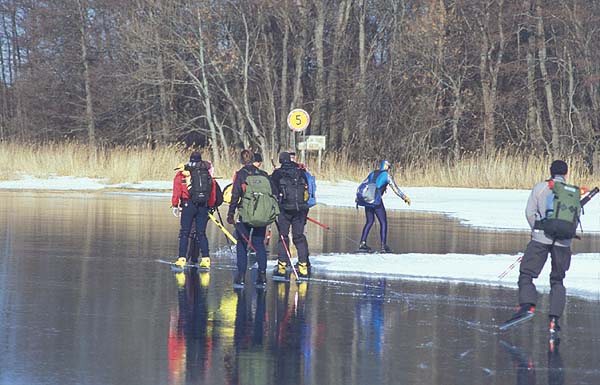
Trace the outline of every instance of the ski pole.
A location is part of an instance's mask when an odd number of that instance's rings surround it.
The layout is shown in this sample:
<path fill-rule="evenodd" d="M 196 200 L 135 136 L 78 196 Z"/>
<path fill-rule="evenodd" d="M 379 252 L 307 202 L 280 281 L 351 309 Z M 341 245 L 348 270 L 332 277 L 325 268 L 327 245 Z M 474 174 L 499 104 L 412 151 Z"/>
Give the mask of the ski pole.
<path fill-rule="evenodd" d="M 277 221 L 275 221 L 276 227 L 278 231 L 280 239 L 281 240 L 285 250 L 293 272 L 296 278 L 297 281 L 299 278 L 298 274 L 294 266 L 292 261 L 290 252 L 286 242 L 285 241 L 282 233 L 281 233 L 279 225 Z"/>
<path fill-rule="evenodd" d="M 511 264 L 505 271 L 498 276 L 499 279 L 503 279 L 516 265 L 516 264 L 521 262 L 523 257 L 521 256 L 519 256 L 516 261 Z"/>
<path fill-rule="evenodd" d="M 307 216 L 307 218 L 306 219 L 311 222 L 314 223 L 327 230 L 331 230 L 331 228 L 329 226 L 322 223 L 314 219 Z"/>
<path fill-rule="evenodd" d="M 251 242 L 251 240 L 253 233 L 254 228 L 252 226 L 250 229 L 249 235 L 247 239 L 247 250 L 246 257 L 248 261 L 249 259 L 251 251 L 251 250 L 256 252 L 256 251 L 252 245 Z"/>
<path fill-rule="evenodd" d="M 218 208 L 216 208 L 216 209 L 218 216 L 220 224 L 223 225 L 224 221 L 222 219 L 220 212 Z M 226 235 L 226 238 L 229 245 L 231 246 L 230 238 Z M 233 243 L 234 245 L 237 244 L 237 240 L 232 236 L 234 242 Z"/>
<path fill-rule="evenodd" d="M 306 219 L 311 222 L 327 230 L 331 231 L 336 234 L 341 235 L 351 242 L 358 244 L 358 243 L 360 243 L 344 234 L 340 234 L 329 226 L 318 221 L 314 219 L 307 216 Z"/>
<path fill-rule="evenodd" d="M 234 225 L 239 234 L 241 235 L 244 240 L 248 245 L 252 251 L 257 252 L 251 243 L 250 239 L 243 233 L 245 232 L 239 231 L 239 230 L 237 226 L 238 222 Z"/>
<path fill-rule="evenodd" d="M 214 216 L 213 214 L 209 213 L 208 215 L 209 217 L 225 235 L 227 239 L 232 241 L 235 244 L 237 244 L 237 240 L 233 236 Z"/>

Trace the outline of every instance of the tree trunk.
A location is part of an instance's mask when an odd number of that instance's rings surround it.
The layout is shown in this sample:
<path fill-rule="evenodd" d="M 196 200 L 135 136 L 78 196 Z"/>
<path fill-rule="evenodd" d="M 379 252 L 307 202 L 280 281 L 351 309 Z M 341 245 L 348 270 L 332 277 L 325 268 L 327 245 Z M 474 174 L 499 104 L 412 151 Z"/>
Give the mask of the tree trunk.
<path fill-rule="evenodd" d="M 358 130 L 358 143 L 366 143 L 367 120 L 368 113 L 367 108 L 366 77 L 367 65 L 366 39 L 366 5 L 365 0 L 358 0 L 359 24 L 359 50 L 358 54 L 359 68 L 359 74 L 356 86 L 358 93 L 359 105 Z"/>
<path fill-rule="evenodd" d="M 324 31 L 326 15 L 325 6 L 327 5 L 322 0 L 318 0 L 314 2 L 316 9 L 315 43 L 316 59 L 316 71 L 315 88 L 316 92 L 311 122 L 311 133 L 319 135 L 322 134 L 323 129 L 321 126 L 322 119 L 324 116 L 324 103 L 326 96 L 325 71 L 324 50 Z"/>
<path fill-rule="evenodd" d="M 484 25 L 480 24 L 482 39 L 479 70 L 481 78 L 482 94 L 484 114 L 483 122 L 484 130 L 484 148 L 485 154 L 490 155 L 494 153 L 495 149 L 495 115 L 497 99 L 497 90 L 498 76 L 503 57 L 505 45 L 503 26 L 503 0 L 498 0 L 498 14 L 493 17 L 498 23 L 498 29 L 499 41 L 496 43 L 490 41 L 491 23 L 490 10 L 486 8 L 484 16 Z M 492 56 L 495 51 L 496 58 L 494 61 Z"/>
<path fill-rule="evenodd" d="M 547 66 L 546 68 L 547 54 L 543 18 L 541 6 L 538 4 L 536 8 L 537 10 L 537 29 L 540 70 L 545 92 L 546 100 L 551 129 L 551 148 L 554 154 L 558 155 L 560 150 L 559 133 L 559 129 L 555 111 L 552 84 L 548 75 Z"/>
<path fill-rule="evenodd" d="M 88 47 L 87 42 L 87 31 L 86 26 L 88 21 L 87 16 L 88 11 L 87 4 L 82 0 L 78 0 L 80 19 L 80 31 L 81 57 L 83 65 L 83 69 L 85 92 L 85 101 L 86 105 L 85 112 L 85 119 L 87 127 L 88 137 L 88 142 L 91 148 L 95 150 L 96 146 L 96 133 L 93 103 L 91 79 L 90 66 L 89 60 L 87 52 Z"/>
<path fill-rule="evenodd" d="M 1 85 L 0 83 L 1 90 L 0 97 L 2 100 L 2 104 L 0 114 L 0 140 L 4 140 L 6 137 L 7 123 L 9 118 L 8 105 L 8 86 L 6 80 L 6 69 L 4 55 L 4 39 L 0 35 L 0 77 Z"/>
<path fill-rule="evenodd" d="M 526 43 L 527 47 L 526 57 L 527 69 L 527 84 L 528 92 L 527 96 L 528 106 L 528 126 L 530 139 L 534 148 L 538 149 L 542 149 L 544 140 L 543 135 L 540 112 L 538 105 L 536 81 L 536 67 L 535 63 L 536 57 L 536 36 L 535 27 L 530 22 L 529 18 L 534 17 L 531 13 L 533 0 L 529 0 L 529 11 L 527 17 L 527 34 L 528 38 Z"/>
<path fill-rule="evenodd" d="M 327 80 L 327 91 L 329 95 L 328 100 L 328 126 L 327 124 L 329 146 L 335 148 L 339 147 L 342 130 L 342 123 L 340 120 L 340 114 L 338 110 L 342 106 L 338 106 L 337 96 L 339 64 L 342 51 L 343 38 L 346 31 L 351 8 L 351 1 L 348 0 L 339 2 L 338 9 L 337 18 L 332 49 L 332 57 Z"/>
<path fill-rule="evenodd" d="M 156 42 L 157 51 L 155 52 L 157 59 L 157 66 L 156 70 L 158 77 L 159 98 L 160 104 L 161 130 L 161 141 L 164 145 L 169 141 L 170 137 L 169 103 L 166 85 L 167 79 L 166 81 L 164 70 L 164 62 L 162 53 L 160 49 L 161 45 L 157 35 Z"/>
<path fill-rule="evenodd" d="M 287 125 L 288 105 L 288 69 L 288 45 L 290 30 L 287 20 L 283 24 L 284 30 L 282 44 L 282 64 L 281 73 L 280 96 L 280 111 L 279 126 L 280 137 L 279 144 L 288 144 L 289 142 L 290 131 Z"/>
<path fill-rule="evenodd" d="M 292 100 L 290 110 L 302 107 L 303 101 L 302 78 L 304 71 L 304 60 L 306 45 L 308 40 L 309 28 L 306 22 L 305 12 L 300 5 L 298 8 L 299 17 L 297 21 L 297 25 L 302 27 L 300 33 L 301 37 L 300 40 L 296 45 L 296 49 L 294 50 L 295 58 L 295 67 L 294 84 Z M 292 132 L 290 136 L 289 147 L 295 150 L 296 146 L 296 134 Z"/>
<path fill-rule="evenodd" d="M 202 93 L 206 116 L 206 120 L 209 127 L 211 144 L 212 158 L 213 162 L 218 166 L 220 162 L 218 145 L 216 128 L 214 123 L 214 119 L 210 91 L 206 71 L 206 65 L 204 53 L 204 39 L 202 29 L 202 17 L 199 10 L 197 12 L 198 34 L 198 39 L 199 49 L 198 55 L 201 79 L 200 80 Z"/>

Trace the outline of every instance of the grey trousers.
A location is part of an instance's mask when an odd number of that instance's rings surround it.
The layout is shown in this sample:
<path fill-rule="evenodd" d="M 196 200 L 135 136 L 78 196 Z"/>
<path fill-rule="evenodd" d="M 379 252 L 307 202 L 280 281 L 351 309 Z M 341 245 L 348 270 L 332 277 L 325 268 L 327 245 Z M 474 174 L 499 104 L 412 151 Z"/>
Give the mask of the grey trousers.
<path fill-rule="evenodd" d="M 548 245 L 532 240 L 528 244 L 521 262 L 518 282 L 519 292 L 519 304 L 529 303 L 535 305 L 537 302 L 537 290 L 532 280 L 538 277 L 550 253 L 552 266 L 550 276 L 550 306 L 549 315 L 558 317 L 563 313 L 566 301 L 566 290 L 563 284 L 566 272 L 569 269 L 571 260 L 571 251 L 570 247 L 564 247 Z"/>

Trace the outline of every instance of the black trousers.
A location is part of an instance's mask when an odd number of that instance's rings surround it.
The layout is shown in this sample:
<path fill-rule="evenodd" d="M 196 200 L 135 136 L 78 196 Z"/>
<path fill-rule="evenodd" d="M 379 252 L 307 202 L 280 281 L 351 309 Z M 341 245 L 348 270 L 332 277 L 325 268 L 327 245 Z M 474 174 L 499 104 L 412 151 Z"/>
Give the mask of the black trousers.
<path fill-rule="evenodd" d="M 563 284 L 563 280 L 570 266 L 571 258 L 571 251 L 570 247 L 562 247 L 545 244 L 531 240 L 527 246 L 520 267 L 520 273 L 518 281 L 519 293 L 519 304 L 530 303 L 535 305 L 537 302 L 537 291 L 532 279 L 537 279 L 550 253 L 552 266 L 550 276 L 550 306 L 549 315 L 554 316 L 561 316 L 564 310 L 566 301 L 566 290 Z"/>
<path fill-rule="evenodd" d="M 298 258 L 299 262 L 304 263 L 308 262 L 309 253 L 307 240 L 304 234 L 304 229 L 307 219 L 308 210 L 292 211 L 281 210 L 278 220 L 278 223 L 280 234 L 278 245 L 278 257 L 279 261 L 289 262 L 285 248 L 282 242 L 282 236 L 288 251 L 290 246 L 288 233 L 291 225 L 292 233 L 292 240 L 298 252 Z"/>

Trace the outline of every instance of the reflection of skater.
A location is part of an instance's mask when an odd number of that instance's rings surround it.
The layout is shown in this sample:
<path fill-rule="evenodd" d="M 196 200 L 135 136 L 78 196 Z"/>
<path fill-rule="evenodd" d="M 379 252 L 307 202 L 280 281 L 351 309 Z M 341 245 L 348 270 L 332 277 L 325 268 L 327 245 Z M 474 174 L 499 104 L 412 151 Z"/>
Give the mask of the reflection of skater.
<path fill-rule="evenodd" d="M 566 291 L 563 281 L 571 262 L 571 243 L 576 231 L 581 207 L 580 200 L 580 191 L 578 187 L 565 184 L 568 170 L 567 164 L 561 160 L 554 160 L 550 166 L 551 179 L 537 183 L 533 188 L 529 197 L 526 208 L 526 217 L 532 230 L 531 239 L 525 251 L 521 262 L 518 283 L 519 290 L 518 294 L 519 306 L 516 312 L 506 324 L 516 323 L 532 317 L 537 303 L 537 292 L 533 280 L 538 277 L 550 254 L 552 265 L 550 276 L 550 304 L 549 315 L 550 333 L 559 332 L 558 320 L 564 311 L 566 299 Z"/>
<path fill-rule="evenodd" d="M 547 353 L 548 365 L 548 385 L 564 385 L 564 367 L 562 358 L 560 354 L 559 349 L 560 340 L 556 338 L 557 339 L 551 340 L 549 349 Z"/>
<path fill-rule="evenodd" d="M 236 314 L 234 338 L 234 345 L 237 350 L 250 348 L 254 346 L 259 346 L 263 344 L 264 332 L 264 324 L 266 312 L 266 292 L 260 290 L 256 292 L 256 307 L 253 315 L 252 300 L 248 301 L 247 296 L 252 294 L 252 292 L 236 291 L 238 298 L 236 310 Z"/>
<path fill-rule="evenodd" d="M 356 308 L 356 315 L 357 321 L 363 325 L 364 329 L 364 341 L 370 351 L 380 355 L 382 354 L 384 337 L 385 323 L 383 307 L 385 295 L 385 287 L 386 283 L 385 279 L 379 279 L 375 282 L 369 279 L 364 279 L 364 300 L 357 301 Z"/>
<path fill-rule="evenodd" d="M 510 354 L 511 358 L 517 369 L 517 385 L 536 385 L 536 371 L 532 356 L 528 353 L 517 346 L 515 346 L 505 341 L 501 340 L 500 343 L 505 350 Z"/>
<path fill-rule="evenodd" d="M 409 197 L 400 190 L 389 171 L 391 164 L 386 160 L 381 160 L 380 169 L 372 172 L 369 175 L 361 184 L 357 193 L 356 205 L 365 206 L 366 222 L 362 232 L 359 251 L 370 252 L 371 248 L 367 246 L 367 238 L 376 216 L 380 225 L 381 252 L 392 252 L 387 243 L 387 220 L 386 211 L 383 202 L 382 197 L 389 185 L 395 193 L 409 205 L 411 201 Z"/>
<path fill-rule="evenodd" d="M 516 366 L 517 372 L 517 385 L 536 385 L 536 371 L 532 355 L 519 347 L 511 344 L 501 339 L 500 343 L 505 350 L 509 353 Z M 547 363 L 548 385 L 564 385 L 564 370 L 563 361 L 559 351 L 559 340 L 557 339 L 551 344 L 547 354 Z"/>
<path fill-rule="evenodd" d="M 295 378 L 299 376 L 306 378 L 310 378 L 311 365 L 312 361 L 311 328 L 305 317 L 305 308 L 308 282 L 304 281 L 296 285 L 292 285 L 288 282 L 277 282 L 276 323 L 275 336 L 276 340 L 277 358 L 274 375 L 276 379 L 285 378 Z M 290 288 L 294 286 L 298 289 L 295 292 Z"/>
<path fill-rule="evenodd" d="M 197 380 L 210 369 L 206 366 L 211 362 L 210 358 L 212 345 L 211 336 L 207 334 L 208 326 L 208 310 L 207 299 L 209 280 L 209 274 L 205 272 L 199 273 L 195 268 L 189 271 L 177 273 L 176 276 L 179 287 L 178 294 L 178 313 L 175 320 L 172 316 L 168 344 L 170 383 L 175 384 L 188 382 L 183 380 Z"/>

